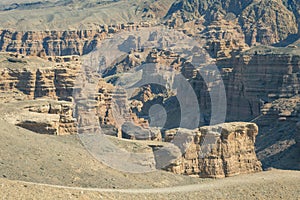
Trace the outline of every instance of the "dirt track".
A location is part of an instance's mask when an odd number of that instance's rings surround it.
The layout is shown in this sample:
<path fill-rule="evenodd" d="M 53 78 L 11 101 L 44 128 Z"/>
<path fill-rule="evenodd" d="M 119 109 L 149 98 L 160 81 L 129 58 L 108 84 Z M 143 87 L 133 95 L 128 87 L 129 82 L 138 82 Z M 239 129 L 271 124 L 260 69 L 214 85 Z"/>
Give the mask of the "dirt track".
<path fill-rule="evenodd" d="M 108 189 L 86 188 L 78 188 L 28 183 L 25 182 L 11 181 L 4 179 L 0 179 L 0 196 L 4 199 L 205 199 L 209 198 L 214 199 L 300 199 L 300 172 L 296 171 L 289 171 L 273 170 L 271 171 L 248 175 L 244 175 L 225 179 L 211 180 L 201 184 L 181 186 L 166 188 L 144 189 Z"/>
<path fill-rule="evenodd" d="M 204 179 L 181 176 L 161 171 L 144 174 L 128 174 L 111 169 L 103 165 L 92 158 L 82 146 L 76 137 L 59 137 L 44 135 L 39 135 L 23 129 L 14 126 L 0 119 L 0 176 L 5 178 L 0 179 L 0 199 L 96 199 L 156 199 L 224 199 L 300 199 L 300 171 L 287 171 L 275 170 L 254 174 L 244 175 L 222 179 L 215 180 L 211 179 Z M 24 182 L 16 181 L 10 180 L 21 180 Z"/>

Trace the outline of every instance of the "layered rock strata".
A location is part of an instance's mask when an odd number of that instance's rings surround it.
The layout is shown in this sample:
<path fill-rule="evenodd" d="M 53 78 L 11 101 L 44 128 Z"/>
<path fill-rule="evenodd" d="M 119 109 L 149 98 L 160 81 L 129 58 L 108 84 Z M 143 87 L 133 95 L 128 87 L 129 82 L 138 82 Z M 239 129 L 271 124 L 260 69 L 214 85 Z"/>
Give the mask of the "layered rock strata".
<path fill-rule="evenodd" d="M 258 127 L 252 123 L 247 123 L 238 122 L 234 123 L 229 123 L 207 127 L 202 127 L 194 131 L 188 130 L 178 131 L 173 141 L 174 144 L 180 142 L 180 148 L 183 154 L 184 155 L 167 167 L 167 170 L 177 174 L 194 175 L 201 177 L 220 178 L 248 173 L 257 172 L 262 170 L 260 161 L 257 159 L 254 146 L 256 137 L 258 133 Z"/>
<path fill-rule="evenodd" d="M 45 55 L 52 56 L 79 55 L 85 54 L 93 50 L 97 45 L 100 40 L 106 38 L 106 33 L 104 32 L 94 30 L 78 31 L 42 31 L 44 32 L 34 31 L 21 32 L 6 30 L 2 30 L 0 33 L 1 42 L 0 43 L 0 47 L 1 51 L 14 52 L 27 55 L 36 55 L 41 56 Z"/>
<path fill-rule="evenodd" d="M 63 101 L 45 100 L 31 100 L 18 103 L 20 102 L 14 102 L 6 104 L 1 104 L 10 107 L 10 110 L 3 112 L 5 119 L 11 123 L 34 132 L 42 134 L 59 135 L 70 135 L 77 134 L 77 120 L 73 116 L 73 107 L 72 103 Z"/>
<path fill-rule="evenodd" d="M 9 52 L 13 52 L 25 55 L 38 56 L 40 57 L 51 56 L 84 55 L 89 53 L 93 50 L 99 45 L 100 41 L 106 38 L 111 34 L 116 33 L 120 31 L 128 31 L 135 30 L 140 27 L 147 26 L 151 26 L 146 23 L 134 24 L 136 23 L 127 23 L 129 24 L 113 25 L 100 25 L 96 28 L 91 30 L 77 30 L 55 31 L 57 30 L 49 31 L 24 31 L 4 30 L 0 30 L 0 51 Z"/>
<path fill-rule="evenodd" d="M 22 127 L 37 133 L 55 135 L 72 135 L 77 134 L 77 122 L 75 118 L 73 118 L 73 113 L 72 109 L 73 105 L 70 103 L 64 102 L 54 102 L 56 103 L 44 104 L 37 106 L 31 106 L 27 107 L 29 112 L 26 118 L 17 123 L 18 126 Z"/>
<path fill-rule="evenodd" d="M 21 63 L 15 63 L 8 60 L 12 57 L 8 57 L 6 61 L 3 61 L 3 64 L 1 68 L 0 87 L 0 92 L 3 94 L 7 94 L 12 92 L 20 94 L 20 98 L 27 99 L 48 98 L 53 99 L 64 100 L 68 100 L 72 95 L 73 90 L 75 81 L 81 65 L 80 61 L 74 61 L 63 63 L 44 62 L 39 60 L 31 66 L 27 66 L 32 63 L 25 63 L 18 65 Z M 7 99 L 8 101 L 10 95 L 3 95 L 3 100 Z M 19 60 L 19 62 L 27 62 L 25 58 Z M 18 97 L 10 97 L 13 98 L 18 99 Z M 35 65 L 37 65 L 36 67 L 32 67 Z M 8 61 L 8 65 L 6 65 Z"/>
<path fill-rule="evenodd" d="M 125 121 L 132 121 L 137 125 L 148 128 L 148 121 L 142 118 L 137 117 L 130 109 L 127 97 L 125 92 L 117 89 L 112 85 L 107 83 L 99 77 L 93 77 L 90 72 L 85 72 L 86 77 L 84 77 L 81 64 L 81 60 L 76 56 L 54 57 L 48 57 L 47 61 L 37 58 L 32 63 L 30 57 L 22 56 L 19 54 L 3 54 L 0 72 L 2 76 L 0 78 L 0 102 L 9 102 L 27 100 L 47 99 L 61 101 L 66 100 L 72 103 L 77 96 L 76 103 L 82 109 L 74 116 L 81 117 L 78 120 L 80 126 L 86 127 L 90 117 L 96 117 L 95 123 L 96 127 L 100 125 L 105 133 L 111 135 L 120 136 L 122 123 Z M 52 127 L 51 122 L 41 122 L 40 125 L 44 127 Z M 51 131 L 42 131 L 51 134 L 58 134 L 56 128 Z M 27 122 L 21 126 L 29 128 L 32 123 Z M 53 121 L 58 124 L 58 119 L 54 118 Z M 69 121 L 62 116 L 61 120 Z M 37 127 L 36 132 L 41 132 Z M 82 81 L 79 77 L 83 77 Z M 74 134 L 71 130 L 70 134 Z M 123 113 L 118 113 L 122 111 Z"/>
<path fill-rule="evenodd" d="M 216 58 L 227 57 L 231 57 L 233 52 L 235 53 L 240 52 L 248 48 L 248 46 L 245 42 L 245 37 L 241 28 L 236 21 L 227 21 L 223 19 L 220 19 L 222 20 L 212 22 L 212 23 L 205 28 L 200 34 L 201 35 L 205 37 L 207 41 L 207 45 L 206 48 L 212 57 Z"/>
<path fill-rule="evenodd" d="M 223 67 L 223 79 L 226 86 L 227 97 L 228 107 L 227 105 L 228 115 L 228 120 L 246 120 L 253 119 L 261 114 L 261 107 L 265 104 L 279 98 L 287 98 L 298 94 L 300 87 L 300 67 L 299 49 L 285 48 L 257 47 L 243 53 L 243 54 L 228 60 L 219 62 L 218 64 Z"/>

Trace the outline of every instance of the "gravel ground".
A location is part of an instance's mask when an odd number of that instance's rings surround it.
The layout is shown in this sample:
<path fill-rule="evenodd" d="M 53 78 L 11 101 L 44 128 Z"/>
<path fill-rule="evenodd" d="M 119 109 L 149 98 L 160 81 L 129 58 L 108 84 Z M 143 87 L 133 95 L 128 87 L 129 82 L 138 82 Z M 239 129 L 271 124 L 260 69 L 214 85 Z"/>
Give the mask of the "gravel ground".
<path fill-rule="evenodd" d="M 300 171 L 289 171 L 273 170 L 271 171 L 234 177 L 224 179 L 212 180 L 200 184 L 158 189 L 127 189 L 123 190 L 117 189 L 74 188 L 67 188 L 58 186 L 42 185 L 15 181 L 11 181 L 4 179 L 0 179 L 0 196 L 4 199 L 156 199 L 209 199 L 291 199 L 295 199 L 296 200 L 300 198 Z"/>
<path fill-rule="evenodd" d="M 152 188 L 174 186 L 199 183 L 207 180 L 177 175 L 167 172 L 159 170 L 148 173 L 127 173 L 112 169 L 101 163 L 92 157 L 84 147 L 76 136 L 58 136 L 42 135 L 34 133 L 0 120 L 0 178 L 7 178 L 11 180 L 17 180 L 56 185 L 61 185 L 74 187 L 119 188 Z M 143 144 L 132 146 L 144 149 Z"/>
<path fill-rule="evenodd" d="M 102 164 L 91 156 L 82 145 L 77 136 L 65 136 L 63 137 L 37 134 L 15 126 L 5 121 L 0 119 L 0 199 L 120 199 L 208 199 L 300 199 L 300 171 L 284 171 L 274 169 L 266 172 L 244 175 L 222 179 L 203 179 L 177 175 L 162 171 L 158 171 L 142 174 L 131 174 L 112 169 Z M 142 143 L 137 144 L 131 142 L 132 147 L 145 148 Z M 131 145 L 124 143 L 127 148 Z"/>

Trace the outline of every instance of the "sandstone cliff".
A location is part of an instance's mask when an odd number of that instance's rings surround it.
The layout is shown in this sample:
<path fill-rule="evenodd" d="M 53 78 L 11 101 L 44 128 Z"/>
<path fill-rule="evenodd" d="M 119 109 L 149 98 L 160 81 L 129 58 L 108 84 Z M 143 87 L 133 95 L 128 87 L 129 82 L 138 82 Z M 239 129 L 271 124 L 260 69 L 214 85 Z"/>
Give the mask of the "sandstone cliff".
<path fill-rule="evenodd" d="M 41 56 L 44 54 L 50 56 L 80 55 L 86 54 L 92 51 L 97 45 L 99 41 L 106 37 L 107 33 L 101 30 L 92 30 L 70 31 L 18 31 L 2 30 L 0 33 L 0 51 L 13 52 L 28 55 L 36 55 Z"/>
<path fill-rule="evenodd" d="M 35 106 L 29 106 L 25 108 L 30 112 L 25 112 L 26 117 L 23 115 L 22 119 L 18 120 L 17 125 L 37 133 L 45 134 L 60 135 L 70 135 L 77 134 L 77 123 L 75 118 L 73 118 L 72 105 L 71 103 L 63 102 L 54 102 L 47 104 L 48 103 L 33 105 Z"/>
<path fill-rule="evenodd" d="M 51 100 L 52 99 L 41 99 L 37 100 L 15 101 L 5 102 L 7 103 L 0 102 L 1 106 L 1 118 L 10 123 L 15 125 L 29 130 L 40 134 L 61 135 L 72 135 L 77 134 L 77 120 L 73 116 L 73 106 L 71 102 Z"/>
<path fill-rule="evenodd" d="M 75 30 L 66 30 L 62 31 L 58 30 L 45 31 L 41 30 L 33 31 L 22 31 L 11 29 L 6 29 L 0 30 L 0 51 L 5 52 L 12 52 L 27 55 L 43 57 L 50 56 L 50 57 L 57 56 L 81 55 L 85 55 L 89 53 L 94 50 L 99 44 L 102 39 L 108 38 L 111 34 L 116 33 L 120 31 L 127 31 L 134 30 L 142 26 L 150 26 L 150 23 L 143 22 L 145 23 L 129 23 L 113 25 L 98 25 L 92 28 L 94 29 L 82 30 L 81 29 Z"/>
<path fill-rule="evenodd" d="M 182 158 L 178 159 L 174 163 L 167 167 L 168 170 L 178 174 L 195 175 L 202 177 L 219 178 L 241 174 L 261 171 L 261 165 L 256 156 L 254 147 L 255 139 L 258 133 L 258 128 L 255 124 L 249 123 L 243 123 L 238 122 L 234 123 L 223 124 L 209 127 L 202 127 L 197 130 L 191 131 L 186 130 L 178 131 L 174 143 L 176 143 L 176 140 L 180 141 L 185 140 L 181 148 L 183 154 Z"/>
<path fill-rule="evenodd" d="M 222 19 L 221 20 L 212 22 L 212 23 L 205 28 L 202 32 L 199 33 L 204 36 L 205 36 L 205 40 L 207 40 L 206 48 L 210 55 L 215 58 L 226 57 L 231 57 L 233 52 L 237 53 L 242 51 L 248 48 L 248 46 L 245 41 L 245 36 L 242 30 L 237 21 L 229 21 Z"/>
<path fill-rule="evenodd" d="M 266 103 L 282 97 L 290 97 L 298 94 L 300 89 L 299 70 L 300 60 L 299 55 L 299 51 L 298 47 L 278 48 L 262 46 L 257 46 L 243 52 L 232 54 L 230 58 L 222 59 L 217 59 L 216 64 L 219 68 L 226 88 L 227 100 L 227 121 L 247 120 L 251 120 L 260 115 L 262 106 Z M 125 58 L 111 68 L 109 68 L 104 72 L 104 76 L 109 76 L 117 74 L 136 67 L 145 62 L 153 64 L 153 70 L 155 70 L 155 65 L 160 64 L 168 69 L 174 69 L 181 72 L 185 76 L 192 86 L 198 98 L 202 116 L 202 124 L 209 123 L 211 111 L 211 101 L 209 92 L 215 83 L 206 83 L 199 73 L 201 66 L 193 66 L 189 61 L 179 57 L 175 54 L 162 50 L 153 50 L 151 51 L 145 51 L 141 52 L 137 51 L 131 53 Z M 148 111 L 151 105 L 158 104 L 164 106 L 168 113 L 167 128 L 175 127 L 178 123 L 178 117 L 173 117 L 179 115 L 180 106 L 174 100 L 174 96 L 161 88 L 150 84 L 151 85 L 141 88 L 133 97 L 128 97 L 133 99 L 132 107 L 134 111 L 138 116 L 143 117 L 148 115 Z M 216 77 L 218 73 L 209 72 Z M 217 53 L 224 50 L 219 51 L 215 49 Z M 167 105 L 172 105 L 170 109 Z"/>
<path fill-rule="evenodd" d="M 62 100 L 68 100 L 72 95 L 75 79 L 81 64 L 79 60 L 72 61 L 72 57 L 70 57 L 71 62 L 62 63 L 48 62 L 38 58 L 23 57 L 17 58 L 18 54 L 6 55 L 8 54 L 2 54 L 0 83 L 1 87 L 0 90 L 3 100 L 9 101 L 13 99 L 17 100 L 20 98 L 29 99 L 46 98 Z"/>
<path fill-rule="evenodd" d="M 256 47 L 237 56 L 228 60 L 220 60 L 219 65 L 224 67 L 228 66 L 230 70 L 223 68 L 223 77 L 226 86 L 228 107 L 228 120 L 243 120 L 252 119 L 261 114 L 261 108 L 263 104 L 274 100 L 281 97 L 291 97 L 298 94 L 300 86 L 299 72 L 300 58 L 298 49 L 286 48 Z"/>
<path fill-rule="evenodd" d="M 85 72 L 86 77 L 83 76 L 82 65 L 81 61 L 77 56 L 54 57 L 47 57 L 47 59 L 52 61 L 45 61 L 44 59 L 33 57 L 28 57 L 18 54 L 9 54 L 5 53 L 0 55 L 1 61 L 0 94 L 0 102 L 11 102 L 29 100 L 35 101 L 41 99 L 57 100 L 58 103 L 64 100 L 74 103 L 74 98 L 79 109 L 74 115 L 78 120 L 78 125 L 84 129 L 87 127 L 91 117 L 98 117 L 94 122 L 96 127 L 100 125 L 105 134 L 120 136 L 121 126 L 124 120 L 132 121 L 137 125 L 148 127 L 148 122 L 142 118 L 137 117 L 130 109 L 127 97 L 123 90 L 119 90 L 99 77 L 95 77 L 89 72 Z M 32 119 L 29 123 L 22 122 L 22 127 L 30 128 L 34 124 L 44 130 L 42 127 L 57 127 L 50 131 L 41 131 L 37 129 L 33 129 L 37 132 L 46 132 L 50 134 L 67 134 L 68 131 L 58 131 L 59 121 L 65 121 L 62 123 L 73 123 L 72 119 L 62 113 L 57 120 L 52 114 L 48 121 L 43 121 L 44 117 Z M 122 120 L 119 115 L 122 110 L 127 112 L 122 114 Z M 68 134 L 73 134 L 76 132 L 72 129 Z M 68 110 L 74 109 L 70 103 Z M 116 105 L 122 105 L 120 110 Z M 49 110 L 41 113 L 51 113 Z M 82 80 L 77 77 L 83 77 Z M 31 114 L 25 120 L 29 119 Z M 92 84 L 89 88 L 88 84 Z M 85 97 L 84 93 L 87 93 Z M 53 123 L 51 120 L 53 117 Z"/>

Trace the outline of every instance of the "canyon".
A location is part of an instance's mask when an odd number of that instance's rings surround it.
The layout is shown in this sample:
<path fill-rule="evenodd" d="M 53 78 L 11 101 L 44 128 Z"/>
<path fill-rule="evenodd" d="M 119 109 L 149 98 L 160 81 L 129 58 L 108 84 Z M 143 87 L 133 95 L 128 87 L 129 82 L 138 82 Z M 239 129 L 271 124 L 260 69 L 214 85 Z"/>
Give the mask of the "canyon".
<path fill-rule="evenodd" d="M 151 162 L 144 157 L 140 165 L 151 165 L 177 175 L 205 178 L 222 178 L 244 174 L 255 173 L 274 168 L 294 170 L 299 170 L 300 120 L 300 24 L 299 5 L 297 1 L 275 0 L 251 1 L 221 0 L 189 1 L 183 0 L 162 2 L 149 0 L 144 2 L 109 1 L 102 3 L 91 1 L 89 5 L 80 1 L 65 3 L 59 1 L 34 4 L 0 4 L 0 11 L 8 13 L 1 20 L 10 19 L 0 31 L 0 120 L 19 130 L 33 132 L 43 137 L 54 136 L 56 140 L 77 137 L 101 132 L 124 149 L 133 148 L 132 156 L 139 151 L 145 151 L 150 154 Z M 65 19 L 70 21 L 82 18 L 80 23 L 73 23 L 61 22 L 48 14 L 57 4 L 68 9 L 74 9 L 75 18 Z M 40 17 L 41 23 L 34 18 L 30 29 L 28 15 L 18 21 L 11 15 L 35 8 L 37 17 L 47 10 L 47 16 Z M 117 53 L 110 49 L 116 40 L 122 40 Z M 137 32 L 149 29 L 151 33 L 145 38 L 137 36 Z M 175 45 L 185 42 L 185 38 L 192 41 L 190 48 Z M 218 91 L 219 103 L 216 109 L 213 97 L 213 91 Z M 153 31 L 152 27 L 163 27 L 165 35 L 161 36 L 159 32 Z M 200 110 L 200 116 L 195 117 L 188 114 L 194 110 Z M 43 20 L 49 20 L 49 27 L 44 27 Z M 179 34 L 175 37 L 167 34 L 172 31 Z M 127 12 L 123 10 L 124 5 L 131 5 Z M 92 9 L 96 12 L 94 16 L 87 16 Z M 109 56 L 96 54 L 105 50 Z M 225 116 L 215 116 L 216 110 Z M 175 82 L 178 77 L 182 77 L 181 82 Z M 193 95 L 181 95 L 192 91 Z M 115 60 L 101 59 L 106 56 Z M 142 76 L 142 81 L 134 82 Z M 104 12 L 99 14 L 96 8 Z M 183 82 L 190 87 L 185 88 Z M 225 89 L 222 97 L 221 89 Z M 139 74 L 142 68 L 143 74 Z M 186 93 L 180 93 L 180 89 Z"/>

